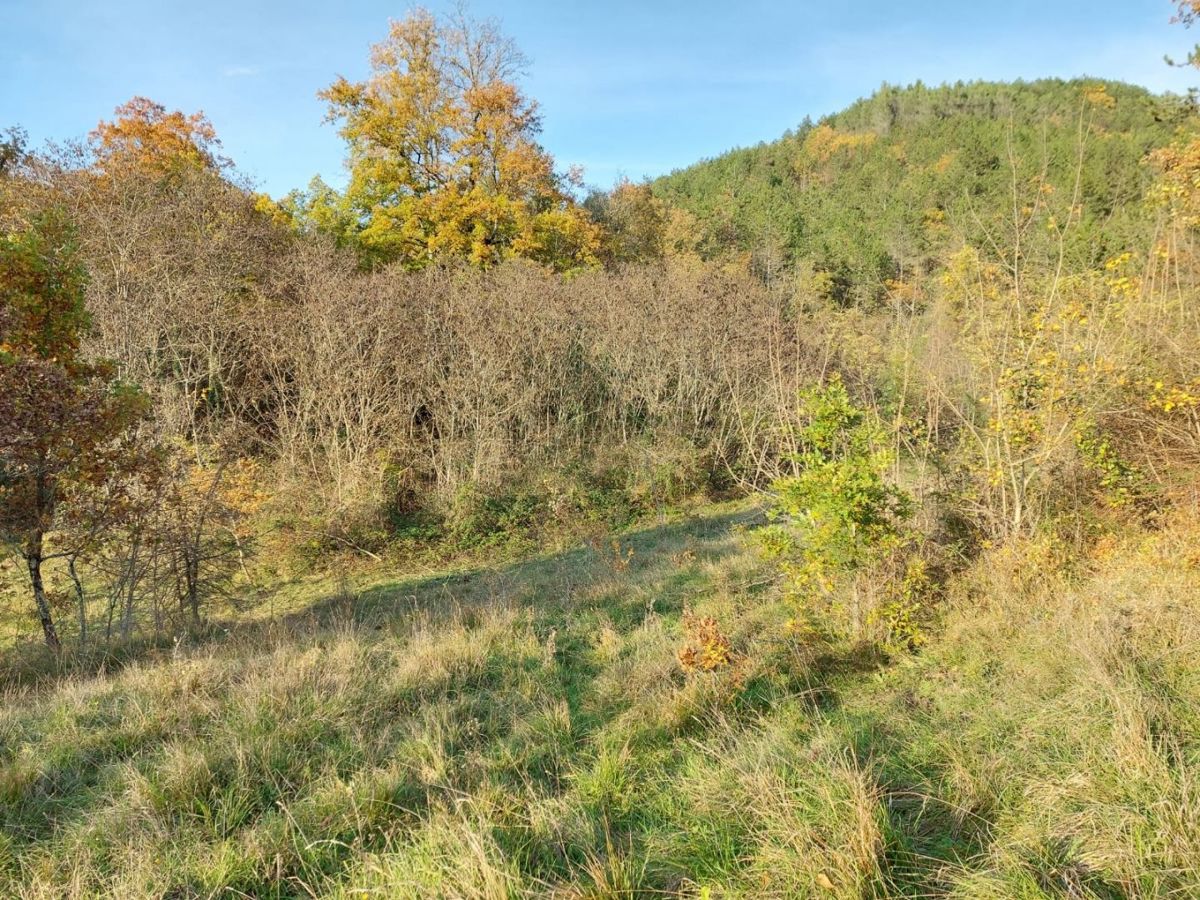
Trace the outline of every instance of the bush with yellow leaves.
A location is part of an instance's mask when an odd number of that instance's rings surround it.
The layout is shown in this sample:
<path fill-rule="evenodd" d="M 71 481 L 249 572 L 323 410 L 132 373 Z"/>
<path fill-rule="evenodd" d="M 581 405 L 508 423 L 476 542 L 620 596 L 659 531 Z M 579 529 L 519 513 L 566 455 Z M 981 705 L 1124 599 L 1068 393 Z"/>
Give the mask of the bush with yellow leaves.
<path fill-rule="evenodd" d="M 682 619 L 682 626 L 688 641 L 678 653 L 679 664 L 687 673 L 712 672 L 728 668 L 735 661 L 735 655 L 729 638 L 720 628 L 716 619 L 711 616 L 698 616 L 690 610 L 685 610 Z"/>

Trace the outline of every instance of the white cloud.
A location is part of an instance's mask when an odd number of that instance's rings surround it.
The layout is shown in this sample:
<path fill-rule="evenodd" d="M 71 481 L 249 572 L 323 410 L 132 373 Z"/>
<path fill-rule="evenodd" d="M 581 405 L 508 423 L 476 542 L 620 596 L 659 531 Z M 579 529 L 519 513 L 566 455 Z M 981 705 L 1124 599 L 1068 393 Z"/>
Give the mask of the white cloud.
<path fill-rule="evenodd" d="M 222 71 L 223 76 L 228 78 L 239 77 L 248 77 L 258 75 L 260 71 L 259 66 L 249 65 L 236 65 L 225 67 Z"/>

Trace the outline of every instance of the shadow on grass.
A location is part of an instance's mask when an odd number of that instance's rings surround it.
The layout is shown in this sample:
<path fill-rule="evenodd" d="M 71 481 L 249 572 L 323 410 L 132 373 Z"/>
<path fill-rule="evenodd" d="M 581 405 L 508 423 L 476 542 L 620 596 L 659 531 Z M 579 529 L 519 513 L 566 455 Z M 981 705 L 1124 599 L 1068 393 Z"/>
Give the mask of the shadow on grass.
<path fill-rule="evenodd" d="M 758 509 L 743 509 L 710 516 L 694 516 L 677 522 L 641 528 L 615 536 L 621 552 L 634 551 L 627 559 L 609 546 L 582 546 L 551 554 L 537 556 L 500 566 L 484 565 L 434 576 L 403 578 L 373 586 L 361 592 L 327 597 L 280 620 L 287 625 L 314 622 L 324 625 L 343 623 L 375 625 L 415 613 L 451 612 L 498 601 L 527 605 L 571 603 L 577 591 L 620 573 L 626 575 L 634 583 L 647 582 L 664 575 L 675 566 L 671 556 L 694 543 L 697 555 L 712 561 L 726 557 L 739 549 L 729 538 L 734 525 L 751 527 L 764 521 Z M 619 561 L 628 559 L 623 573 Z"/>
<path fill-rule="evenodd" d="M 967 808 L 953 798 L 955 776 L 944 748 L 922 743 L 904 723 L 906 716 L 921 717 L 922 711 L 915 699 L 902 697 L 890 711 L 848 712 L 833 699 L 826 709 L 830 720 L 846 732 L 849 748 L 862 772 L 871 772 L 886 817 L 884 857 L 889 896 L 907 897 L 960 896 L 963 877 L 988 871 L 994 863 L 989 852 L 999 833 L 999 798 L 988 798 Z M 1027 876 L 1049 897 L 1126 900 L 1129 893 L 1079 859 L 1079 848 L 1068 840 L 1026 848 L 1022 865 Z M 860 684 L 846 689 L 862 691 L 871 689 Z M 1027 896 L 1014 885 L 1014 895 Z M 1009 873 L 993 873 L 1002 878 L 1013 875 Z"/>
<path fill-rule="evenodd" d="M 752 506 L 710 515 L 692 515 L 672 523 L 640 527 L 613 536 L 624 553 L 632 549 L 625 572 L 619 572 L 618 558 L 608 545 L 580 547 L 500 564 L 483 564 L 431 576 L 403 577 L 377 584 L 361 591 L 330 592 L 301 609 L 269 618 L 215 620 L 181 635 L 149 635 L 53 656 L 43 645 L 30 641 L 11 650 L 0 664 L 0 689 L 47 689 L 65 679 L 115 672 L 134 664 L 164 660 L 177 650 L 236 642 L 272 641 L 283 635 L 312 633 L 333 626 L 373 627 L 380 630 L 390 625 L 400 625 L 418 615 L 450 615 L 497 602 L 550 608 L 570 606 L 577 593 L 619 573 L 629 578 L 632 585 L 662 577 L 673 567 L 672 554 L 689 547 L 700 557 L 712 561 L 729 555 L 738 549 L 730 537 L 734 526 L 752 527 L 763 522 L 762 511 Z"/>
<path fill-rule="evenodd" d="M 0 689 L 24 689 L 26 699 L 43 692 L 50 694 L 62 681 L 118 671 L 124 667 L 170 659 L 178 649 L 220 650 L 225 645 L 268 649 L 282 640 L 301 642 L 332 627 L 347 625 L 361 629 L 402 627 L 414 617 L 452 615 L 497 602 L 544 609 L 548 622 L 575 609 L 575 594 L 605 580 L 614 580 L 614 590 L 674 580 L 679 574 L 675 555 L 686 550 L 697 559 L 716 561 L 739 551 L 731 530 L 735 525 L 752 525 L 761 519 L 756 510 L 735 510 L 627 532 L 618 537 L 623 548 L 635 551 L 624 570 L 616 570 L 606 546 L 582 547 L 497 566 L 485 566 L 428 577 L 402 578 L 377 585 L 359 595 L 325 596 L 307 608 L 272 621 L 214 623 L 190 636 L 185 646 L 177 646 L 171 637 L 124 642 L 106 650 L 55 658 L 36 646 L 0 669 Z M 119 732 L 110 737 L 97 728 L 96 740 L 88 740 L 65 758 L 43 768 L 28 793 L 29 803 L 10 802 L 0 814 L 0 826 L 21 845 L 34 844 L 88 816 L 103 793 L 105 781 L 126 762 L 161 744 L 168 736 L 155 728 L 132 736 Z M 578 634 L 567 628 L 559 635 L 558 652 L 573 662 L 556 668 L 557 691 L 569 709 L 577 741 L 599 724 L 596 712 L 587 708 L 587 689 L 598 672 Z M 52 798 L 54 816 L 46 815 L 46 798 Z"/>

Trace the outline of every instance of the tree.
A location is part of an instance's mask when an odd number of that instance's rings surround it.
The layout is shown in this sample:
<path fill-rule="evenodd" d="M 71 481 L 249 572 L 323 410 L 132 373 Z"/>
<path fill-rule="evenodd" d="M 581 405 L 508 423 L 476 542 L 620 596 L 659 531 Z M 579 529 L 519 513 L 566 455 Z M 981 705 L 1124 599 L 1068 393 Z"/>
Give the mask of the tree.
<path fill-rule="evenodd" d="M 790 570 L 800 585 L 826 582 L 832 570 L 855 571 L 900 537 L 901 523 L 910 515 L 910 498 L 885 477 L 891 462 L 882 429 L 850 397 L 840 377 L 835 376 L 827 382 L 803 392 L 800 397 L 802 424 L 798 434 L 802 448 L 796 457 L 797 474 L 776 479 L 772 486 L 775 497 L 775 514 L 790 524 L 798 533 L 794 548 L 801 561 Z"/>
<path fill-rule="evenodd" d="M 22 129 L 14 126 L 5 129 L 0 140 L 0 177 L 3 177 L 16 169 L 27 154 L 26 146 L 28 142 L 27 133 Z"/>
<path fill-rule="evenodd" d="M 294 189 L 277 202 L 264 195 L 259 198 L 258 208 L 277 221 L 304 235 L 323 233 L 331 236 L 339 247 L 352 243 L 357 225 L 357 219 L 345 196 L 317 177 L 312 178 L 306 190 Z"/>
<path fill-rule="evenodd" d="M 33 215 L 24 230 L 0 238 L 0 538 L 17 549 L 27 565 L 34 602 L 47 645 L 57 653 L 61 648 L 42 568 L 47 560 L 71 551 L 48 552 L 47 536 L 75 512 L 75 525 L 95 534 L 100 520 L 85 515 L 90 509 L 96 517 L 112 518 L 123 508 L 127 487 L 147 457 L 135 442 L 135 429 L 149 409 L 141 392 L 115 378 L 111 365 L 86 361 L 80 354 L 80 340 L 88 324 L 84 303 L 85 272 L 78 262 L 74 228 L 60 210 L 52 209 Z"/>
<path fill-rule="evenodd" d="M 90 136 L 98 170 L 109 173 L 125 165 L 152 170 L 164 176 L 187 166 L 219 170 L 227 167 L 230 163 L 219 154 L 220 144 L 214 127 L 201 111 L 188 115 L 180 111 L 168 111 L 166 107 L 145 97 L 137 96 L 115 109 L 113 121 L 101 121 Z"/>
<path fill-rule="evenodd" d="M 1176 14 L 1172 20 L 1172 24 L 1181 24 L 1186 27 L 1190 27 L 1200 20 L 1200 0 L 1176 0 Z M 1166 60 L 1173 65 L 1188 65 L 1200 67 L 1200 44 L 1192 49 L 1183 63 L 1177 63 L 1168 56 Z"/>
<path fill-rule="evenodd" d="M 665 234 L 671 210 L 664 201 L 655 197 L 649 183 L 635 183 L 623 178 L 608 193 L 594 192 L 586 202 L 595 219 L 604 226 L 603 253 L 607 263 L 633 263 L 660 260 L 664 255 Z"/>
<path fill-rule="evenodd" d="M 484 268 L 510 256 L 524 256 L 561 270 L 594 264 L 600 232 L 569 197 L 549 155 L 535 142 L 540 126 L 536 103 L 524 96 L 513 80 L 526 63 L 516 46 L 490 22 L 475 23 L 460 13 L 443 22 L 420 8 L 401 21 L 393 22 L 387 39 L 372 48 L 370 78 L 360 83 L 340 78 L 319 95 L 329 103 L 328 119 L 339 123 L 349 146 L 351 179 L 346 196 L 361 225 L 359 241 L 368 261 L 378 263 L 398 260 L 415 269 L 439 258 L 461 258 Z"/>

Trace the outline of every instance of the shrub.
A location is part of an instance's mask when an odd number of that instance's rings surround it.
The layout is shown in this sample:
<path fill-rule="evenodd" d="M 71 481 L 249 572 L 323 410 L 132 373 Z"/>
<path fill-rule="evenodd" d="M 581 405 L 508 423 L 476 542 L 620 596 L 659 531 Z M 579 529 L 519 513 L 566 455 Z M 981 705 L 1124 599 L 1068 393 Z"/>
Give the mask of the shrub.
<path fill-rule="evenodd" d="M 932 564 L 937 549 L 910 524 L 912 498 L 887 478 L 892 456 L 884 449 L 884 430 L 851 399 L 841 378 L 835 377 L 800 394 L 797 440 L 801 450 L 795 455 L 796 474 L 778 479 L 773 484 L 772 524 L 758 532 L 758 544 L 766 557 L 778 561 L 791 599 L 802 607 L 788 624 L 789 630 L 819 634 L 840 633 L 859 639 L 869 638 L 895 649 L 913 650 L 925 641 L 924 626 L 930 598 L 937 593 L 940 568 Z M 815 597 L 825 601 L 823 606 L 810 602 Z"/>
<path fill-rule="evenodd" d="M 681 621 L 688 641 L 679 652 L 678 657 L 681 666 L 685 672 L 711 672 L 727 668 L 734 660 L 734 655 L 729 638 L 722 632 L 715 618 L 708 616 L 697 616 L 690 611 L 685 611 Z"/>
<path fill-rule="evenodd" d="M 1149 485 L 1140 469 L 1126 459 L 1114 445 L 1112 439 L 1089 422 L 1078 426 L 1075 432 L 1075 444 L 1086 470 L 1094 476 L 1096 491 L 1103 503 L 1113 509 L 1131 510 L 1143 513 L 1147 512 L 1152 504 Z"/>
<path fill-rule="evenodd" d="M 448 519 L 449 535 L 455 543 L 465 548 L 488 547 L 501 545 L 522 537 L 541 519 L 547 500 L 540 492 L 531 488 L 512 489 L 489 492 L 475 483 L 468 483 L 461 488 L 456 496 Z"/>
<path fill-rule="evenodd" d="M 773 516 L 787 523 L 787 531 L 769 530 L 766 539 L 776 554 L 787 556 L 786 571 L 798 589 L 816 586 L 830 588 L 837 573 L 857 570 L 897 545 L 903 536 L 903 523 L 911 513 L 910 496 L 885 478 L 891 455 L 881 448 L 883 432 L 850 398 L 839 376 L 823 384 L 803 392 L 800 398 L 801 425 L 798 436 L 802 449 L 796 456 L 797 474 L 777 479 L 773 484 Z"/>

